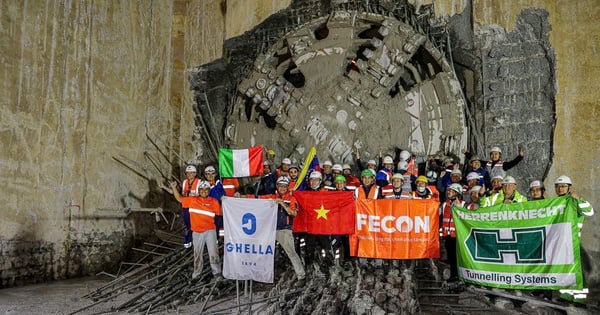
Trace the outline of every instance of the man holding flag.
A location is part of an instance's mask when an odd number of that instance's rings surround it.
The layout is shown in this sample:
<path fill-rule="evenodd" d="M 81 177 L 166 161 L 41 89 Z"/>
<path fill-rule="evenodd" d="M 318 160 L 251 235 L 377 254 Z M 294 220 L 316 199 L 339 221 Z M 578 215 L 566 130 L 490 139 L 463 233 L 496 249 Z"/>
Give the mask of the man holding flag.
<path fill-rule="evenodd" d="M 294 218 L 298 213 L 298 204 L 296 198 L 291 195 L 289 191 L 289 179 L 285 176 L 280 176 L 276 182 L 277 194 L 262 195 L 257 197 L 261 199 L 273 199 L 278 203 L 276 240 L 285 251 L 293 266 L 298 280 L 295 285 L 298 287 L 304 286 L 305 282 L 305 269 L 299 256 L 294 247 L 294 239 L 292 233 L 292 227 Z"/>

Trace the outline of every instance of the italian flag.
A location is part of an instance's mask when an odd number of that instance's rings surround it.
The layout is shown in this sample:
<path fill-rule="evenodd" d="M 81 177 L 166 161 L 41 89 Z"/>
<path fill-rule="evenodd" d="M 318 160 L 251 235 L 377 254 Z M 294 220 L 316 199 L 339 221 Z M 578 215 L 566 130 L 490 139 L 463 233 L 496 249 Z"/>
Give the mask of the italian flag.
<path fill-rule="evenodd" d="M 244 177 L 260 175 L 263 173 L 263 149 L 261 146 L 258 146 L 247 149 L 233 149 L 219 148 L 219 170 L 221 177 Z"/>

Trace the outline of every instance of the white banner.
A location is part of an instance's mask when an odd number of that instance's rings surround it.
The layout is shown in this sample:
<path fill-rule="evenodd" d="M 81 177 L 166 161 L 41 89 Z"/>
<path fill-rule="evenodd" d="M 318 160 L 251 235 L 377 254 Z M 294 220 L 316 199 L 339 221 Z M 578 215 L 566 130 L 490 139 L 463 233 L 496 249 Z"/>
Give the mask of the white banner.
<path fill-rule="evenodd" d="M 271 199 L 254 199 L 223 197 L 222 201 L 224 224 L 224 251 L 223 276 L 228 279 L 245 280 L 253 280 L 268 283 L 274 283 L 274 258 L 277 216 L 277 204 Z"/>

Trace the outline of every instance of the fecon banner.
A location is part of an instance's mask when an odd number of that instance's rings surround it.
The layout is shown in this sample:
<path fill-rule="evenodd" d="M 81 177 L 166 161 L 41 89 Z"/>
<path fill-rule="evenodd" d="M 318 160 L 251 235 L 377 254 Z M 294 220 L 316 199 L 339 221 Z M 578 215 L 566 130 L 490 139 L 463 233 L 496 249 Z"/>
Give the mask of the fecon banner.
<path fill-rule="evenodd" d="M 580 257 L 580 243 L 578 224 L 584 218 L 577 215 L 577 201 L 569 196 L 522 203 L 506 204 L 482 208 L 473 211 L 458 207 L 453 207 L 453 216 L 456 228 L 459 273 L 465 281 L 493 287 L 520 289 L 550 289 L 581 288 L 583 284 Z"/>
<path fill-rule="evenodd" d="M 356 200 L 356 233 L 350 236 L 351 252 L 353 256 L 392 259 L 439 258 L 439 217 L 438 212 L 439 202 L 429 199 L 412 200 L 402 199 L 383 199 L 379 200 Z"/>

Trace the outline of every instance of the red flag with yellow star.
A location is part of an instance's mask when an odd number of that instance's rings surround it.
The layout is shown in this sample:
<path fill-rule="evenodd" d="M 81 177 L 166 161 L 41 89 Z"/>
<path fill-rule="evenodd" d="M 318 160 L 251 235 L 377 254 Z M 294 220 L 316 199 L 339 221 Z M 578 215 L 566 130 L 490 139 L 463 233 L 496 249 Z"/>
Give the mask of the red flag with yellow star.
<path fill-rule="evenodd" d="M 294 191 L 293 194 L 297 200 L 300 208 L 298 214 L 294 220 L 293 229 L 294 232 L 306 232 L 311 234 L 332 235 L 353 234 L 355 231 L 355 204 L 352 191 L 321 191 L 317 192 L 309 191 Z"/>

